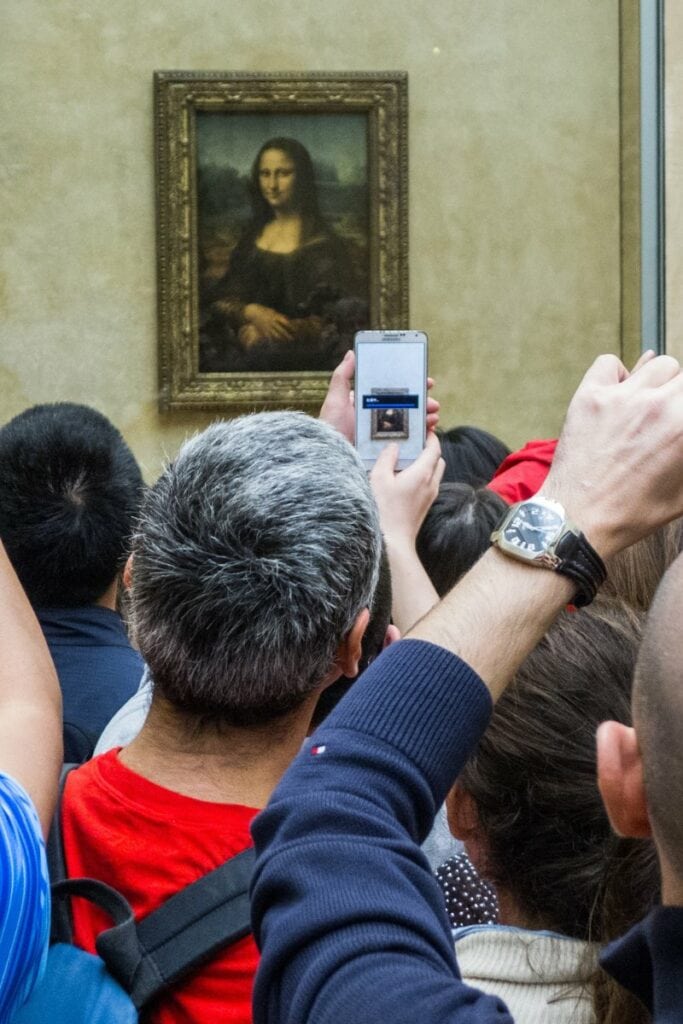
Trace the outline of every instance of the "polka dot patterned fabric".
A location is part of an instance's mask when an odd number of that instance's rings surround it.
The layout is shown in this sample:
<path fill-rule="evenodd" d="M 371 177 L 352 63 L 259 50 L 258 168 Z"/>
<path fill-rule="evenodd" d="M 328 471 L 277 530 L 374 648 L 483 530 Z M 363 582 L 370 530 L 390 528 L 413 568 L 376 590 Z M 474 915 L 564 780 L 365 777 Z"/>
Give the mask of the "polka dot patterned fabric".
<path fill-rule="evenodd" d="M 451 926 L 455 928 L 468 925 L 497 923 L 498 917 L 498 903 L 495 891 L 489 884 L 480 878 L 468 857 L 463 853 L 450 858 L 437 869 L 436 876 L 443 891 Z"/>

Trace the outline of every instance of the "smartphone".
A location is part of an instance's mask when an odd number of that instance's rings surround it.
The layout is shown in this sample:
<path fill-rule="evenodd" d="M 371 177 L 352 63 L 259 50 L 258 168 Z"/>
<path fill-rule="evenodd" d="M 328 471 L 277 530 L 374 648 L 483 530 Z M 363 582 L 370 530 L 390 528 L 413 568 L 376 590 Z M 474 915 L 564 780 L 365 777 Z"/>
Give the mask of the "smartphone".
<path fill-rule="evenodd" d="M 425 446 L 426 434 L 427 354 L 427 335 L 422 331 L 368 330 L 355 333 L 355 391 L 356 447 L 360 456 L 368 468 L 372 467 L 378 456 L 389 442 L 399 443 L 398 469 L 406 468 L 419 456 Z"/>

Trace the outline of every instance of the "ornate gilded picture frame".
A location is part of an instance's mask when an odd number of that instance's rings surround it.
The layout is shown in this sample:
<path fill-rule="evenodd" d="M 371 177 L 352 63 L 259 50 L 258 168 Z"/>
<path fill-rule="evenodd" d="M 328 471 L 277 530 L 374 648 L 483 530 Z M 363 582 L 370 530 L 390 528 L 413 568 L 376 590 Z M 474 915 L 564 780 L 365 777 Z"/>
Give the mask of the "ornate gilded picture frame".
<path fill-rule="evenodd" d="M 158 71 L 154 75 L 157 215 L 160 406 L 163 411 L 193 407 L 219 410 L 314 406 L 323 398 L 331 372 L 359 328 L 406 328 L 408 321 L 407 148 L 407 75 L 403 73 L 209 73 Z"/>

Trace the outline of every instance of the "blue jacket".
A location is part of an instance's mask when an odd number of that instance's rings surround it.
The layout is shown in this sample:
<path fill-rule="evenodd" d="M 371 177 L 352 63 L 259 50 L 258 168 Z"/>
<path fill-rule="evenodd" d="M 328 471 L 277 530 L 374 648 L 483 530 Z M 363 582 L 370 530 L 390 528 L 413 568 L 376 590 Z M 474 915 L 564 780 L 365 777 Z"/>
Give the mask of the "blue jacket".
<path fill-rule="evenodd" d="M 93 746 L 103 729 L 115 713 L 137 690 L 144 668 L 143 660 L 130 644 L 123 621 L 116 611 L 93 605 L 76 608 L 37 609 L 37 614 L 58 674 L 63 700 L 63 714 L 66 738 L 72 729 L 85 734 Z M 66 750 L 67 761 L 71 757 Z"/>
<path fill-rule="evenodd" d="M 626 936 L 610 944 L 601 957 L 602 966 L 622 985 L 641 999 L 649 1011 L 655 1024 L 679 1024 L 683 1017 L 683 907 L 666 906 L 654 908 L 645 919 L 629 931 Z"/>
<path fill-rule="evenodd" d="M 42 973 L 47 952 L 50 927 L 50 891 L 44 844 L 40 826 L 33 804 L 24 789 L 10 777 L 0 773 L 0 1020 L 4 1023 L 12 1019 L 17 1008 L 25 1002 Z"/>
<path fill-rule="evenodd" d="M 445 795 L 489 722 L 492 701 L 480 678 L 462 661 L 439 647 L 408 639 L 390 647 L 363 675 L 314 736 L 311 746 L 297 758 L 252 827 L 258 856 L 252 891 L 252 913 L 255 936 L 263 953 L 254 990 L 254 1024 L 464 1024 L 502 1024 L 513 1019 L 501 1001 L 473 990 L 461 981 L 442 894 L 419 848 Z M 602 966 L 651 1007 L 655 1024 L 672 1024 L 683 1019 L 683 908 L 657 908 L 623 939 L 607 948 Z"/>
<path fill-rule="evenodd" d="M 492 700 L 480 679 L 465 663 L 437 646 L 409 639 L 393 645 L 374 662 L 316 733 L 312 745 L 296 759 L 252 828 L 258 856 L 253 885 L 252 919 L 262 957 L 254 992 L 254 1024 L 433 1024 L 510 1024 L 512 1019 L 501 1000 L 475 991 L 461 981 L 441 891 L 419 847 L 452 783 L 489 721 Z"/>

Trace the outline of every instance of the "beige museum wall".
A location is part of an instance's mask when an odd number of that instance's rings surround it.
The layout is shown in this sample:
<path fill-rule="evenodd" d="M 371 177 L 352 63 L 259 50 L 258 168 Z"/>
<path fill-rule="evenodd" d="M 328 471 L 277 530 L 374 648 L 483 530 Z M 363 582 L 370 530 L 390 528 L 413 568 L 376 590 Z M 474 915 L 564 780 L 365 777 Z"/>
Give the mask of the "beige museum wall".
<path fill-rule="evenodd" d="M 410 76 L 410 247 L 412 324 L 429 331 L 445 425 L 471 421 L 497 431 L 513 444 L 557 431 L 566 401 L 587 362 L 600 350 L 621 350 L 622 308 L 620 245 L 630 229 L 620 188 L 619 27 L 633 0 L 628 0 L 445 0 L 399 4 L 392 0 L 363 4 L 340 0 L 300 0 L 296 3 L 164 0 L 147 6 L 134 0 L 12 0 L 4 6 L 0 62 L 1 121 L 0 214 L 4 239 L 0 261 L 0 421 L 37 401 L 64 399 L 91 402 L 121 426 L 151 479 L 187 431 L 209 421 L 203 414 L 159 416 L 156 406 L 155 267 L 151 76 L 153 69 L 348 70 L 406 69 Z"/>

